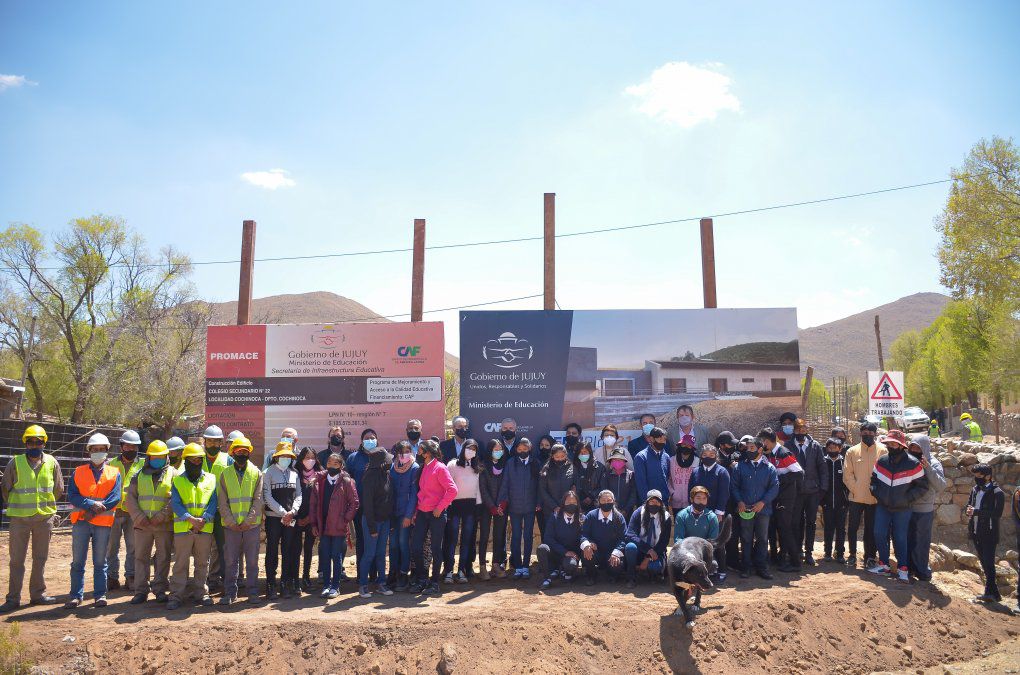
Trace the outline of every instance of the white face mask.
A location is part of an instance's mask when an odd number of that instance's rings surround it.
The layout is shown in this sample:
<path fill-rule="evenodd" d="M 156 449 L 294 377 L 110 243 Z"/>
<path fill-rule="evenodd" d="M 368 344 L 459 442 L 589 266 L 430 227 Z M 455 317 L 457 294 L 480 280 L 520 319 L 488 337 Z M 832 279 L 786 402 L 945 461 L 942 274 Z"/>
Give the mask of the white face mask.
<path fill-rule="evenodd" d="M 108 453 L 105 451 L 95 451 L 90 453 L 90 461 L 95 465 L 100 465 L 104 463 L 108 457 Z"/>
<path fill-rule="evenodd" d="M 603 444 L 607 447 L 614 447 L 617 441 L 617 438 L 613 436 L 606 436 L 603 440 Z"/>
<path fill-rule="evenodd" d="M 316 460 L 312 458 L 306 458 L 302 463 L 304 467 L 308 470 L 310 470 L 314 467 Z"/>
<path fill-rule="evenodd" d="M 679 424 L 682 426 L 689 426 L 692 422 L 692 417 L 687 415 L 683 415 L 678 417 Z"/>
<path fill-rule="evenodd" d="M 476 451 L 472 448 L 468 448 L 463 451 L 465 459 L 470 460 L 476 456 Z"/>
<path fill-rule="evenodd" d="M 651 433 L 654 428 L 654 424 L 646 424 L 642 426 L 642 430 L 643 434 L 647 436 Z"/>
<path fill-rule="evenodd" d="M 292 462 L 292 458 L 288 457 L 282 457 L 277 460 L 278 464 L 281 469 L 285 470 L 289 468 Z"/>

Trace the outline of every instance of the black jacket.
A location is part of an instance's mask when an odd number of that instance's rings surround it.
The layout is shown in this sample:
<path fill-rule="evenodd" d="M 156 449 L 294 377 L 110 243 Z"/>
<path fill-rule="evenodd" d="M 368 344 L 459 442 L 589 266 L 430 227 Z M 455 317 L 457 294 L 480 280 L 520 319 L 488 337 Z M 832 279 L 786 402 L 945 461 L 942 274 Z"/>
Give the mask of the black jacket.
<path fill-rule="evenodd" d="M 972 538 L 991 536 L 997 540 L 999 535 L 999 523 L 1005 507 L 1005 494 L 995 481 L 990 481 L 981 487 L 975 485 L 968 500 L 968 506 L 975 506 L 975 510 L 968 523 L 968 534 Z M 976 507 L 978 493 L 982 493 L 980 508 Z"/>
<path fill-rule="evenodd" d="M 806 445 L 803 451 L 797 446 L 795 438 L 788 440 L 784 447 L 794 453 L 804 473 L 803 492 L 807 494 L 824 494 L 829 488 L 829 476 L 825 470 L 825 452 L 821 445 L 809 435 L 806 435 Z"/>
<path fill-rule="evenodd" d="M 904 450 L 896 455 L 891 452 L 879 458 L 872 473 L 870 488 L 879 505 L 890 511 L 910 510 L 914 502 L 928 491 L 928 482 L 921 463 Z"/>
<path fill-rule="evenodd" d="M 591 458 L 587 467 L 583 467 L 579 462 L 575 462 L 574 467 L 579 501 L 581 505 L 581 510 L 585 512 L 596 506 L 598 493 L 602 489 L 603 476 L 606 470 L 603 464 Z"/>
<path fill-rule="evenodd" d="M 623 513 L 627 519 L 637 506 L 636 486 L 632 470 L 626 469 L 623 474 L 618 475 L 611 470 L 604 470 L 601 489 L 607 489 L 614 493 L 616 500 L 617 509 Z"/>
<path fill-rule="evenodd" d="M 770 455 L 766 453 L 765 457 L 777 470 L 779 481 L 779 492 L 775 500 L 776 503 L 790 505 L 796 502 L 803 489 L 804 475 L 803 470 L 796 458 L 796 454 L 790 451 L 783 446 L 777 444 Z"/>
<path fill-rule="evenodd" d="M 827 508 L 840 510 L 848 508 L 849 502 L 849 491 L 843 481 L 845 458 L 841 453 L 833 460 L 828 455 L 824 458 L 825 470 L 829 480 L 829 487 L 823 494 L 822 505 Z"/>
<path fill-rule="evenodd" d="M 559 506 L 566 492 L 576 489 L 576 477 L 574 464 L 567 460 L 563 466 L 557 466 L 551 462 L 547 463 L 541 471 L 539 481 L 539 502 L 545 515 L 550 515 Z"/>
<path fill-rule="evenodd" d="M 499 495 L 504 475 L 502 472 L 498 475 L 493 473 L 492 466 L 487 464 L 479 474 L 479 489 L 482 505 L 486 508 L 491 510 L 499 506 Z"/>
<path fill-rule="evenodd" d="M 384 450 L 375 450 L 369 454 L 369 463 L 362 480 L 362 488 L 360 498 L 360 507 L 369 527 L 370 532 L 375 529 L 375 524 L 387 521 L 391 518 L 393 507 L 393 497 L 389 471 L 392 458 Z"/>
<path fill-rule="evenodd" d="M 566 516 L 562 513 L 554 515 L 550 512 L 543 536 L 543 543 L 549 546 L 551 551 L 561 556 L 570 551 L 580 555 L 582 524 L 582 516 L 579 512 L 573 515 L 572 523 L 568 524 L 565 520 Z"/>

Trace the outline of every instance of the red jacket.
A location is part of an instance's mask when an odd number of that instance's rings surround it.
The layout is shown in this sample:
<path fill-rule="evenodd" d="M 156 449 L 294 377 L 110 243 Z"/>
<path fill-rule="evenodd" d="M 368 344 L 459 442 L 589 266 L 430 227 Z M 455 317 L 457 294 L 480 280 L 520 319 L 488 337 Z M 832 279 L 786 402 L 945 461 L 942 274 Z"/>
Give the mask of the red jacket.
<path fill-rule="evenodd" d="M 339 474 L 337 483 L 332 493 L 325 518 L 323 518 L 323 502 L 328 473 L 324 471 L 318 474 L 315 485 L 310 491 L 310 509 L 309 514 L 312 526 L 316 529 L 320 536 L 347 536 L 348 526 L 353 519 L 359 507 L 359 500 L 354 480 L 344 470 Z"/>

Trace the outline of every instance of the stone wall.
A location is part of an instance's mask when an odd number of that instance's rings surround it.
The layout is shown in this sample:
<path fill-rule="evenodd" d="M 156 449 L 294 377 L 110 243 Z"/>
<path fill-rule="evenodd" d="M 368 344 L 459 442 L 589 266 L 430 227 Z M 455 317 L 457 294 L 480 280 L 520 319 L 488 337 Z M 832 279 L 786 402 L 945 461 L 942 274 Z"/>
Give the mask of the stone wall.
<path fill-rule="evenodd" d="M 968 520 L 965 511 L 969 496 L 974 484 L 971 467 L 978 463 L 987 463 L 992 467 L 994 478 L 1006 494 L 1006 506 L 1000 525 L 1000 554 L 1016 547 L 1016 524 L 1011 512 L 1010 501 L 1020 482 L 1020 445 L 1000 445 L 971 442 L 961 442 L 955 438 L 932 439 L 934 456 L 943 464 L 948 486 L 936 499 L 934 540 L 959 545 L 966 544 L 966 527 Z"/>
<path fill-rule="evenodd" d="M 1020 440 L 1020 414 L 1012 413 L 1002 413 L 1000 416 L 1000 436 L 1005 437 L 1015 442 Z M 990 411 L 978 408 L 968 409 L 968 411 L 980 426 L 982 431 L 985 435 L 993 435 L 995 430 L 994 413 Z"/>

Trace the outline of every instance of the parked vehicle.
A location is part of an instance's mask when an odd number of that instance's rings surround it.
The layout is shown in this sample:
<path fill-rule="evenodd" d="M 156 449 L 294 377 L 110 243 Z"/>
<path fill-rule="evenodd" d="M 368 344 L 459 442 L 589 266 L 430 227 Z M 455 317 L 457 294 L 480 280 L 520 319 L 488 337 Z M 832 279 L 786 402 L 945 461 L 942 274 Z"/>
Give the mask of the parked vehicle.
<path fill-rule="evenodd" d="M 914 432 L 927 431 L 930 424 L 930 418 L 921 407 L 912 406 L 905 408 L 903 417 L 896 417 L 896 424 L 906 432 Z"/>

